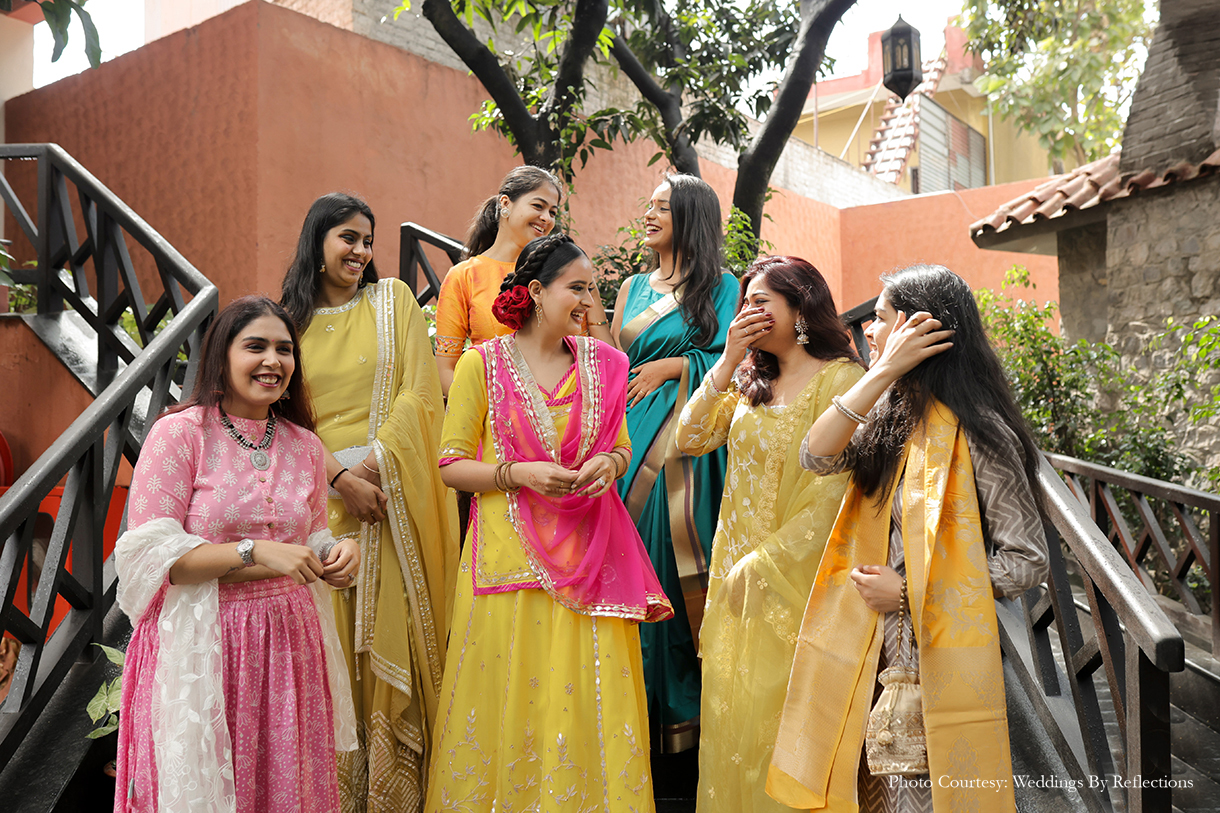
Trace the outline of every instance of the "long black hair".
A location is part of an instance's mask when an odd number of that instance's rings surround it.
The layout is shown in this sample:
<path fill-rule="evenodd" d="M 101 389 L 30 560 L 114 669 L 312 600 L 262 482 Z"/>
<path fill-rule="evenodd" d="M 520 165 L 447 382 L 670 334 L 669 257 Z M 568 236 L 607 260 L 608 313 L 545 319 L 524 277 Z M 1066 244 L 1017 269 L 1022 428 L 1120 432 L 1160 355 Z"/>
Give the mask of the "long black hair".
<path fill-rule="evenodd" d="M 755 278 L 764 277 L 768 287 L 786 300 L 804 321 L 808 340 L 802 347 L 810 357 L 825 360 L 846 360 L 862 364 L 854 348 L 845 325 L 839 317 L 828 285 L 815 267 L 803 259 L 789 256 L 766 256 L 756 260 L 742 277 L 737 311 L 744 306 L 748 286 Z M 753 348 L 739 367 L 736 376 L 740 390 L 752 407 L 768 403 L 772 395 L 772 383 L 779 375 L 778 359 L 771 353 Z"/>
<path fill-rule="evenodd" d="M 298 330 L 303 333 L 312 319 L 320 283 L 319 269 L 324 265 L 323 244 L 326 236 L 330 230 L 344 223 L 357 214 L 362 214 L 369 219 L 371 231 L 375 231 L 375 218 L 368 204 L 358 197 L 342 193 L 329 193 L 314 201 L 305 218 L 294 255 L 282 283 L 281 304 L 290 315 Z M 359 287 L 378 281 L 379 276 L 371 259 L 364 269 Z"/>
<path fill-rule="evenodd" d="M 500 221 L 499 212 L 500 207 L 499 200 L 501 196 L 507 196 L 510 201 L 514 201 L 546 184 L 550 184 L 554 187 L 559 198 L 562 199 L 562 186 L 559 180 L 553 173 L 535 166 L 522 165 L 515 168 L 508 173 L 501 182 L 498 192 L 487 199 L 481 204 L 470 226 L 463 251 L 463 258 L 476 256 L 488 250 L 494 243 L 497 236 Z"/>
<path fill-rule="evenodd" d="M 946 328 L 954 330 L 951 349 L 928 358 L 895 382 L 876 404 L 869 422 L 857 429 L 846 450 L 856 484 L 868 495 L 883 501 L 885 491 L 897 471 L 904 445 L 924 418 L 934 398 L 949 407 L 973 442 L 1007 460 L 1008 447 L 996 423 L 1004 425 L 1016 436 L 1022 451 L 1022 467 L 1039 506 L 1043 500 L 1037 477 L 1041 456 L 1013 397 L 1000 362 L 988 340 L 972 293 L 966 281 L 943 266 L 918 264 L 881 277 L 884 297 L 895 311 L 903 311 L 908 316 L 926 310 Z"/>
<path fill-rule="evenodd" d="M 717 333 L 718 319 L 712 295 L 719 285 L 723 271 L 721 214 L 719 200 L 714 190 L 700 178 L 685 174 L 671 174 L 664 179 L 670 188 L 669 205 L 672 219 L 673 255 L 680 267 L 675 269 L 678 277 L 675 286 L 681 296 L 679 308 L 685 323 L 697 328 L 695 343 L 701 347 L 710 343 Z M 652 268 L 659 267 L 659 256 L 654 252 Z"/>
<path fill-rule="evenodd" d="M 229 351 L 234 341 L 251 322 L 264 315 L 274 316 L 284 322 L 292 341 L 295 366 L 284 395 L 270 406 L 270 411 L 282 418 L 310 431 L 315 431 L 315 420 L 310 399 L 304 382 L 298 331 L 289 313 L 281 306 L 265 296 L 244 296 L 234 300 L 222 310 L 205 335 L 194 390 L 189 399 L 163 413 L 170 414 L 196 406 L 218 409 L 228 393 L 229 377 Z"/>

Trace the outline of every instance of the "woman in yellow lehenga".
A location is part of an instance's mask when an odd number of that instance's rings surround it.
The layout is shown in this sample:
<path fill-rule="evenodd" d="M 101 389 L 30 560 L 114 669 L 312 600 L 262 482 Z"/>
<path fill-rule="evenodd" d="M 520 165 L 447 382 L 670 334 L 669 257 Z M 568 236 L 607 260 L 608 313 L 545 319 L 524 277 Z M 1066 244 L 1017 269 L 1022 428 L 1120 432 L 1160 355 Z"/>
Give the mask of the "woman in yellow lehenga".
<path fill-rule="evenodd" d="M 726 484 L 712 549 L 708 596 L 700 638 L 703 678 L 698 800 L 699 812 L 752 813 L 789 810 L 766 795 L 764 786 L 782 710 L 797 633 L 821 555 L 846 487 L 846 474 L 821 477 L 800 467 L 799 448 L 807 428 L 831 403 L 832 397 L 846 392 L 864 373 L 823 278 L 810 264 L 796 257 L 770 257 L 757 260 L 742 279 L 738 314 L 730 324 L 725 349 L 682 412 L 676 443 L 684 454 L 699 455 L 728 444 Z"/>
<path fill-rule="evenodd" d="M 327 450 L 326 474 L 331 488 L 328 510 L 330 528 L 337 539 L 358 537 L 363 558 L 352 588 L 335 592 L 336 620 L 351 674 L 361 747 L 351 758 L 340 757 L 340 791 L 344 811 L 419 811 L 442 674 L 458 553 L 456 504 L 435 466 L 443 417 L 442 397 L 424 318 L 412 292 L 398 279 L 378 280 L 372 260 L 374 217 L 366 203 L 348 195 L 330 194 L 316 200 L 306 217 L 295 256 L 283 284 L 283 304 L 299 326 L 305 378 L 313 398 L 319 434 Z"/>
<path fill-rule="evenodd" d="M 467 351 L 458 363 L 449 401 L 440 460 L 446 483 L 475 494 L 471 525 L 459 568 L 454 618 L 428 790 L 427 811 L 581 813 L 585 811 L 650 811 L 654 810 L 638 623 L 673 615 L 630 517 L 613 487 L 631 457 L 624 416 L 628 363 L 625 355 L 600 341 L 576 335 L 596 294 L 590 260 L 565 235 L 552 235 L 527 244 L 495 305 L 496 316 L 515 331 Z"/>
<path fill-rule="evenodd" d="M 767 787 L 769 794 L 792 807 L 874 813 L 975 810 L 1001 813 L 1015 809 L 1006 702 L 994 597 L 1016 597 L 1045 578 L 1047 557 L 1035 494 L 1040 455 L 1013 400 L 999 360 L 989 346 L 969 285 L 940 266 L 913 266 L 882 278 L 884 286 L 867 332 L 871 369 L 813 423 L 802 450 L 802 465 L 822 474 L 850 470 L 851 482 L 825 550 L 802 622 Z M 922 716 L 903 716 L 903 723 L 926 731 L 927 774 L 895 776 L 891 771 L 915 771 L 918 762 L 894 746 L 908 741 L 876 737 L 864 754 L 865 726 L 883 668 L 886 682 L 917 673 L 922 696 Z M 912 628 L 917 645 L 913 652 L 899 644 L 904 626 Z"/>

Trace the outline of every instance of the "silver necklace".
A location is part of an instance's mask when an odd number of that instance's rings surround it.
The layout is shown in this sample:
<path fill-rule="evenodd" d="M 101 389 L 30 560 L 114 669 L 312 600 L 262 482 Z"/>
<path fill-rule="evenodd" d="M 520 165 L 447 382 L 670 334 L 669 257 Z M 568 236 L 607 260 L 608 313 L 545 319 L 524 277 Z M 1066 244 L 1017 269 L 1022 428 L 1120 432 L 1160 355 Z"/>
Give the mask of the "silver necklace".
<path fill-rule="evenodd" d="M 244 437 L 231 421 L 224 411 L 220 408 L 219 412 L 222 424 L 227 434 L 241 446 L 246 449 L 251 450 L 250 459 L 254 468 L 260 471 L 266 471 L 270 466 L 270 458 L 265 450 L 269 448 L 275 436 L 277 419 L 274 412 L 269 412 L 265 431 L 261 442 L 256 445 Z"/>

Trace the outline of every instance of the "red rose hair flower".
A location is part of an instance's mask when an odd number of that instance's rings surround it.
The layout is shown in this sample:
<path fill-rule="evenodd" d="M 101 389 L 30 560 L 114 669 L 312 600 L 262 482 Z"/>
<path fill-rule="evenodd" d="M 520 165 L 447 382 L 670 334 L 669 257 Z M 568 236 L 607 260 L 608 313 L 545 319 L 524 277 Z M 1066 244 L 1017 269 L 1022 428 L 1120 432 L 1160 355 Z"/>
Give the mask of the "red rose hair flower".
<path fill-rule="evenodd" d="M 529 318 L 534 308 L 535 304 L 526 287 L 521 285 L 516 285 L 498 295 L 493 304 L 492 313 L 498 321 L 514 330 L 518 330 Z"/>

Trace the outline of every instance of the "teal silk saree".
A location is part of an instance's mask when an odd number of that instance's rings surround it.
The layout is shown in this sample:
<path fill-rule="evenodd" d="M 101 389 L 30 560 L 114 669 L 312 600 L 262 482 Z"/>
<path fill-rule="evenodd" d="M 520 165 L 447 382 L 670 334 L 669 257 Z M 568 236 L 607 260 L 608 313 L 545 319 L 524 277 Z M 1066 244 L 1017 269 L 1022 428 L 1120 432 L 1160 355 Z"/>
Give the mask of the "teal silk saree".
<path fill-rule="evenodd" d="M 697 655 L 697 640 L 706 598 L 708 564 L 722 490 L 726 461 L 724 448 L 698 458 L 678 453 L 675 438 L 677 423 L 685 403 L 723 351 L 728 326 L 736 312 L 740 283 L 727 272 L 712 295 L 719 325 L 713 339 L 701 348 L 695 345 L 696 328 L 685 323 L 674 294 L 660 294 L 650 286 L 647 274 L 631 277 L 623 312 L 620 342 L 633 368 L 651 361 L 674 357 L 684 359 L 681 379 L 668 381 L 626 411 L 634 459 L 617 487 L 644 542 L 655 570 L 674 610 L 674 619 L 640 627 L 651 726 L 659 734 L 662 752 L 674 753 L 697 745 L 700 704 L 700 667 Z"/>

